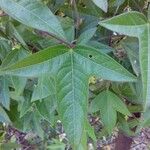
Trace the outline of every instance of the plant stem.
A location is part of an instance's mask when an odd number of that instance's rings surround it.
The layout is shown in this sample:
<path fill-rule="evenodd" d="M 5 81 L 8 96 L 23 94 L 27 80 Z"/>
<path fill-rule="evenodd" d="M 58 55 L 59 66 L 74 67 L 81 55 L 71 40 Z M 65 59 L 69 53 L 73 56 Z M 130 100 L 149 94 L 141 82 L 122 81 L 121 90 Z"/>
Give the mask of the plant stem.
<path fill-rule="evenodd" d="M 73 44 L 68 42 L 63 39 L 60 38 L 53 34 L 49 33 L 46 32 L 46 34 L 54 38 L 59 41 L 61 41 L 59 42 L 66 45 L 70 48 L 74 48 L 76 46 Z"/>
<path fill-rule="evenodd" d="M 5 13 L 0 13 L 0 17 L 3 17 L 8 15 Z"/>
<path fill-rule="evenodd" d="M 35 31 L 43 36 L 49 36 L 55 39 L 61 43 L 61 44 L 65 44 L 66 46 L 70 48 L 74 48 L 76 46 L 72 43 L 68 42 L 63 39 L 58 37 L 55 35 L 54 34 L 43 31 L 42 31 L 37 30 Z"/>
<path fill-rule="evenodd" d="M 58 37 L 55 35 L 54 34 L 43 31 L 39 31 L 37 32 L 43 35 L 46 35 L 50 36 L 54 38 L 62 44 L 64 44 L 70 48 L 74 48 L 76 46 L 72 43 L 68 42 L 63 39 Z M 1 13 L 0 16 L 1 17 L 7 16 L 7 14 L 3 13 Z"/>
<path fill-rule="evenodd" d="M 80 17 L 78 12 L 77 3 L 76 5 L 76 0 L 71 0 L 71 5 L 73 6 L 74 12 L 73 16 L 74 16 L 75 32 L 75 40 L 77 37 L 80 24 Z"/>

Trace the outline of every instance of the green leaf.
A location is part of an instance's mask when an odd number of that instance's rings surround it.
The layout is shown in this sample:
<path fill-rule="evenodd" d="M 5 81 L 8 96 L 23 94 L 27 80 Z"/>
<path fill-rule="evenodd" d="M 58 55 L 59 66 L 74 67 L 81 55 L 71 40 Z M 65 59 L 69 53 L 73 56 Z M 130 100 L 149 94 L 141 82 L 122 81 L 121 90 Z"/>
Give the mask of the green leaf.
<path fill-rule="evenodd" d="M 108 7 L 108 3 L 107 0 L 93 0 L 94 3 L 105 12 L 107 12 Z"/>
<path fill-rule="evenodd" d="M 56 142 L 55 144 L 52 144 L 48 146 L 47 147 L 48 150 L 65 150 L 65 144 L 57 141 Z"/>
<path fill-rule="evenodd" d="M 115 127 L 117 119 L 117 112 L 119 112 L 125 115 L 129 115 L 130 117 L 130 112 L 128 110 L 126 106 L 119 97 L 110 91 L 106 90 L 108 91 L 104 91 L 97 95 L 95 99 L 92 101 L 91 106 L 91 111 L 94 112 L 101 110 L 100 111 L 100 115 L 103 122 L 106 127 L 109 134 L 111 134 L 114 127 Z"/>
<path fill-rule="evenodd" d="M 86 44 L 94 35 L 97 29 L 98 28 L 93 28 L 89 29 L 83 32 L 79 37 L 77 41 L 78 44 Z"/>
<path fill-rule="evenodd" d="M 19 76 L 32 77 L 41 76 L 42 74 L 50 72 L 51 73 L 55 73 L 60 68 L 61 64 L 66 59 L 64 54 L 68 51 L 68 50 L 69 49 L 62 45 L 57 45 L 59 46 L 50 47 L 44 50 L 34 54 L 15 64 L 14 65 L 8 64 L 8 66 L 5 66 L 3 70 L 8 70 L 7 74 L 9 71 L 10 73 L 10 75 L 15 75 Z M 5 60 L 9 62 L 10 58 L 9 58 Z M 56 68 L 54 64 L 57 64 L 57 66 Z"/>
<path fill-rule="evenodd" d="M 24 47 L 24 48 L 28 49 L 28 47 L 25 42 L 24 40 L 19 33 L 15 27 L 11 22 L 8 22 L 6 26 L 6 33 L 12 38 L 18 39 L 16 40 L 21 43 Z"/>
<path fill-rule="evenodd" d="M 7 67 L 5 66 L 11 65 L 24 58 L 30 55 L 29 54 L 29 53 L 23 49 L 22 48 L 20 49 L 15 49 L 10 51 L 6 56 L 2 62 L 2 66 L 1 64 L 2 67 Z"/>
<path fill-rule="evenodd" d="M 42 100 L 42 102 L 38 101 L 36 103 L 37 108 L 42 117 L 46 120 L 53 125 L 54 123 L 54 119 L 55 111 L 57 107 L 56 101 L 57 103 L 56 97 L 57 96 L 53 95 L 51 96 L 50 96 Z"/>
<path fill-rule="evenodd" d="M 27 114 L 29 112 L 32 105 L 31 100 L 31 93 L 28 91 L 26 91 L 24 95 L 24 99 L 23 97 L 20 106 L 19 104 L 20 108 L 19 106 L 20 115 L 20 118 Z"/>
<path fill-rule="evenodd" d="M 11 143 L 10 142 L 6 143 L 0 144 L 0 149 L 3 150 L 8 150 L 17 149 L 21 148 L 21 145 L 15 143 Z"/>
<path fill-rule="evenodd" d="M 96 142 L 96 136 L 94 130 L 94 129 L 87 120 L 86 126 L 86 130 L 89 137 L 95 142 Z"/>
<path fill-rule="evenodd" d="M 8 40 L 0 37 L 0 60 L 2 60 L 6 57 L 7 53 L 11 50 L 11 42 Z"/>
<path fill-rule="evenodd" d="M 108 20 L 100 21 L 99 23 L 100 25 L 105 27 L 115 32 L 119 32 L 119 33 L 127 35 L 136 37 L 142 34 L 145 29 L 145 25 L 147 22 L 147 20 L 144 15 L 138 12 L 127 12 L 109 19 Z"/>
<path fill-rule="evenodd" d="M 20 95 L 22 95 L 27 82 L 27 78 L 22 77 L 10 76 L 10 79 L 12 86 L 15 90 L 15 94 L 19 96 Z"/>
<path fill-rule="evenodd" d="M 118 81 L 136 81 L 136 78 L 118 63 L 109 56 L 103 53 L 96 49 L 90 47 L 84 46 L 78 46 L 74 49 L 65 48 L 64 46 L 59 45 L 57 46 L 51 47 L 30 56 L 20 61 L 13 65 L 10 65 L 6 67 L 2 68 L 3 73 L 12 75 L 27 76 L 39 76 L 46 73 L 55 78 L 58 109 L 59 116 L 64 126 L 65 131 L 67 134 L 69 140 L 72 145 L 73 149 L 78 149 L 78 146 L 85 147 L 80 145 L 82 137 L 85 136 L 85 118 L 87 117 L 88 95 L 88 83 L 89 77 L 93 75 L 102 77 L 104 79 Z"/>
<path fill-rule="evenodd" d="M 20 49 L 15 49 L 10 51 L 3 60 L 2 65 L 0 66 L 4 67 L 11 64 L 11 65 L 15 63 L 20 60 L 21 60 L 26 57 L 29 56 L 29 53 L 25 50 L 22 48 Z M 22 93 L 26 84 L 27 79 L 23 77 L 9 76 L 7 77 L 10 84 L 12 84 L 9 86 L 15 89 L 16 96 L 17 95 L 23 94 Z"/>
<path fill-rule="evenodd" d="M 0 106 L 0 122 L 10 123 L 10 120 L 7 114 L 4 109 Z"/>
<path fill-rule="evenodd" d="M 93 40 L 91 41 L 90 41 L 86 44 L 97 49 L 97 50 L 100 49 L 98 50 L 105 53 L 109 53 L 115 51 L 115 49 L 109 46 L 99 42 Z"/>
<path fill-rule="evenodd" d="M 27 131 L 31 131 L 32 129 L 32 132 L 37 133 L 43 140 L 44 134 L 44 132 L 41 125 L 42 117 L 37 108 L 36 105 L 33 104 L 29 112 L 23 117 L 24 121 L 24 130 Z"/>
<path fill-rule="evenodd" d="M 56 94 L 55 87 L 54 87 L 55 85 L 54 80 L 48 75 L 50 74 L 43 74 L 43 75 L 39 77 L 38 82 L 37 86 L 36 84 L 32 95 L 32 99 L 31 100 L 32 102 L 38 100 L 42 100 L 44 98 L 49 97 L 47 96 Z"/>
<path fill-rule="evenodd" d="M 131 38 L 127 38 L 121 42 L 121 44 L 126 51 L 130 60 L 132 67 L 136 75 L 139 76 L 140 74 L 140 70 L 139 57 L 139 53 L 138 48 L 139 50 L 138 42 L 137 38 L 133 38 L 129 37 Z"/>
<path fill-rule="evenodd" d="M 9 110 L 10 106 L 10 100 L 9 93 L 8 80 L 7 81 L 6 77 L 2 77 L 4 76 L 0 77 L 0 102 L 5 108 Z"/>
<path fill-rule="evenodd" d="M 59 22 L 52 12 L 51 12 L 47 6 L 43 4 L 38 0 L 21 0 L 17 1 L 13 0 L 1 0 L 0 5 L 1 9 L 3 10 L 9 15 L 13 18 L 26 25 L 34 28 L 40 30 L 52 33 L 65 39 L 63 30 Z"/>
<path fill-rule="evenodd" d="M 127 35 L 131 36 L 136 37 L 139 39 L 139 55 L 141 74 L 142 78 L 143 90 L 143 102 L 145 107 L 148 107 L 150 102 L 150 68 L 150 48 L 149 44 L 150 36 L 150 24 L 147 20 L 143 14 L 136 12 L 129 12 L 121 15 L 119 15 L 110 19 L 100 22 L 101 25 L 113 31 L 121 33 Z M 127 20 L 129 21 L 126 21 Z"/>

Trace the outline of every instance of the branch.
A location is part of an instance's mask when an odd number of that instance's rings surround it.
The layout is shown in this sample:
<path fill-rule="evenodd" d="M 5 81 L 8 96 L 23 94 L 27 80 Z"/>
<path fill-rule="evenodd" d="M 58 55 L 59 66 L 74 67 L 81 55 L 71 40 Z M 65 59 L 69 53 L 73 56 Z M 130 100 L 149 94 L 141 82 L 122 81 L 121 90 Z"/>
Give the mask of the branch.
<path fill-rule="evenodd" d="M 8 16 L 7 15 L 7 14 L 3 12 L 1 14 L 0 12 L 0 17 Z"/>
<path fill-rule="evenodd" d="M 74 48 L 76 46 L 72 43 L 70 43 L 61 38 L 60 38 L 55 35 L 51 33 L 46 32 L 37 30 L 35 30 L 36 32 L 44 36 L 48 36 L 52 37 L 58 41 L 62 44 L 64 44 L 70 48 Z M 1 17 L 7 16 L 7 14 L 3 12 L 0 14 L 0 18 Z"/>
<path fill-rule="evenodd" d="M 61 43 L 62 44 L 64 44 L 70 48 L 74 48 L 75 46 L 75 44 L 68 42 L 63 39 L 58 37 L 55 35 L 54 34 L 43 31 L 36 30 L 37 33 L 43 36 L 49 36 L 55 39 Z"/>
<path fill-rule="evenodd" d="M 80 17 L 77 6 L 76 0 L 70 0 L 70 2 L 74 10 L 74 15 L 73 15 L 75 19 L 74 20 L 76 32 L 76 35 L 79 29 L 79 27 L 81 23 Z M 76 36 L 77 38 L 77 35 Z"/>

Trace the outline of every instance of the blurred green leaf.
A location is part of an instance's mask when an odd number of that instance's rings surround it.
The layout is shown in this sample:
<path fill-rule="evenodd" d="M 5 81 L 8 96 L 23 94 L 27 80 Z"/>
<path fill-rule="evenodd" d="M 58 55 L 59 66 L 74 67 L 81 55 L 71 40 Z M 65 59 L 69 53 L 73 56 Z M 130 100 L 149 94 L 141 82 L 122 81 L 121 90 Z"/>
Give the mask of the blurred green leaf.
<path fill-rule="evenodd" d="M 105 12 L 107 12 L 108 7 L 108 3 L 107 0 L 93 0 L 94 3 Z"/>
<path fill-rule="evenodd" d="M 108 91 L 104 91 L 97 95 L 95 99 L 92 101 L 90 107 L 91 105 L 91 110 L 92 112 L 96 112 L 100 110 L 100 116 L 103 122 L 105 127 L 106 127 L 109 134 L 111 134 L 116 124 L 117 118 L 117 112 L 119 112 L 125 115 L 129 115 L 129 116 L 131 115 L 126 106 L 119 97 L 110 91 L 106 90 Z"/>

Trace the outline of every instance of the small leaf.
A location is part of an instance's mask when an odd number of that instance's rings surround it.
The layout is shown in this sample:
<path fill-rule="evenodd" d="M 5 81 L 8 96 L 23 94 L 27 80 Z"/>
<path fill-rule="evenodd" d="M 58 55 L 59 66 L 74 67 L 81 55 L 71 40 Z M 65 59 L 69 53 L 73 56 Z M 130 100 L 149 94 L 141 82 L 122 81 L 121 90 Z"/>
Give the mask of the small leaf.
<path fill-rule="evenodd" d="M 8 22 L 6 25 L 6 33 L 11 37 L 9 38 L 14 38 L 24 46 L 24 48 L 28 49 L 28 47 L 25 42 L 24 40 L 19 33 L 15 27 L 11 22 Z"/>
<path fill-rule="evenodd" d="M 108 4 L 107 0 L 93 0 L 94 3 L 105 12 L 107 12 L 108 8 Z"/>
<path fill-rule="evenodd" d="M 86 130 L 89 137 L 95 142 L 96 142 L 96 136 L 94 130 L 94 129 L 87 120 L 86 126 Z"/>
<path fill-rule="evenodd" d="M 43 4 L 38 0 L 21 0 L 17 1 L 13 0 L 1 0 L 0 5 L 1 9 L 5 11 L 5 12 L 13 18 L 26 25 L 40 30 L 52 33 L 61 37 L 64 38 L 64 33 L 62 28 L 59 22 L 52 12 L 51 12 L 47 6 Z"/>
<path fill-rule="evenodd" d="M 15 49 L 10 51 L 6 56 L 3 61 L 1 66 L 4 67 L 11 65 L 12 65 L 18 61 L 21 60 L 30 55 L 27 51 L 22 48 L 20 49 Z"/>
<path fill-rule="evenodd" d="M 32 132 L 37 133 L 43 140 L 44 134 L 44 132 L 41 125 L 42 116 L 41 115 L 37 109 L 36 105 L 33 104 L 29 112 L 23 117 L 24 121 L 24 130 L 27 131 L 31 131 L 32 129 Z"/>
<path fill-rule="evenodd" d="M 10 106 L 10 100 L 9 93 L 8 80 L 4 77 L 2 77 L 4 76 L 0 77 L 0 102 L 5 108 L 9 110 Z"/>
<path fill-rule="evenodd" d="M 102 21 L 99 22 L 100 25 L 105 27 L 116 32 L 120 32 L 119 33 L 135 37 L 139 36 L 142 32 L 143 33 L 145 27 L 144 27 L 147 22 L 147 20 L 144 15 L 138 12 L 136 12 L 132 11 L 134 12 L 130 12 L 124 13 L 122 14 L 106 20 Z M 126 21 L 127 20 L 129 21 Z"/>
<path fill-rule="evenodd" d="M 139 56 L 139 50 L 138 52 L 139 47 L 138 43 L 138 39 L 134 38 L 127 38 L 121 42 L 121 44 L 126 51 L 130 60 L 132 67 L 136 75 L 138 76 L 140 75 L 140 71 Z"/>
<path fill-rule="evenodd" d="M 77 43 L 83 45 L 87 43 L 94 35 L 96 31 L 97 28 L 92 28 L 90 29 L 89 29 L 82 33 L 79 37 L 77 41 Z"/>
<path fill-rule="evenodd" d="M 117 111 L 125 115 L 130 115 L 130 113 L 127 108 L 125 104 L 123 103 L 119 97 L 110 91 L 104 91 L 102 92 L 96 96 L 96 97 L 92 102 L 91 104 L 92 112 L 95 112 L 100 110 L 100 115 L 103 122 L 106 127 L 109 134 L 111 134 L 112 131 L 116 124 L 117 118 Z"/>
<path fill-rule="evenodd" d="M 42 102 L 38 101 L 36 103 L 37 108 L 42 117 L 46 120 L 53 125 L 54 123 L 55 111 L 57 107 L 56 101 L 56 97 L 57 96 L 54 95 L 50 96 L 42 100 Z"/>
<path fill-rule="evenodd" d="M 38 82 L 38 83 L 35 87 L 33 92 L 31 101 L 34 102 L 32 101 L 41 100 L 44 98 L 49 97 L 47 96 L 56 94 L 55 87 L 54 87 L 55 85 L 54 80 L 48 75 L 50 74 L 43 74 L 43 75 L 39 77 Z"/>
<path fill-rule="evenodd" d="M 10 123 L 10 120 L 7 114 L 4 109 L 0 106 L 0 122 Z"/>
<path fill-rule="evenodd" d="M 15 90 L 15 94 L 19 96 L 20 95 L 22 94 L 26 85 L 27 79 L 27 78 L 22 77 L 10 76 L 10 80 L 12 84 L 12 86 Z"/>

